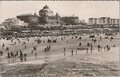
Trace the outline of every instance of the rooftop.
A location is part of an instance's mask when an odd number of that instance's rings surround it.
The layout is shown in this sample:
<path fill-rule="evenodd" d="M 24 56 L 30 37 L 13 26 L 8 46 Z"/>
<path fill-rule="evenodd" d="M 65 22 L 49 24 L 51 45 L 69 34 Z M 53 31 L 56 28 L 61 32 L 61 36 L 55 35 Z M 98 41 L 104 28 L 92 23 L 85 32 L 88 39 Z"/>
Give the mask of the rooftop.
<path fill-rule="evenodd" d="M 30 14 L 26 14 L 18 15 L 19 16 L 37 16 L 35 12 L 35 14 L 29 13 Z"/>

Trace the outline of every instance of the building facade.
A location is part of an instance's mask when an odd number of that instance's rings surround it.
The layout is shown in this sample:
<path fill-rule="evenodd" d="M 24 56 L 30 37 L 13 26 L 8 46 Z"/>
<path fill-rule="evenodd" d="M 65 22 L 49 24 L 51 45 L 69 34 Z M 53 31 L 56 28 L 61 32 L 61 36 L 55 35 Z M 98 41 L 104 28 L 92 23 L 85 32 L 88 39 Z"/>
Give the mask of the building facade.
<path fill-rule="evenodd" d="M 62 17 L 60 18 L 61 24 L 72 25 L 77 25 L 79 22 L 79 18 L 75 16 L 70 16 L 72 17 Z"/>
<path fill-rule="evenodd" d="M 88 23 L 89 25 L 100 26 L 109 27 L 114 26 L 118 27 L 119 25 L 119 19 L 112 18 L 108 17 L 101 17 L 99 18 L 89 18 L 89 22 Z"/>
<path fill-rule="evenodd" d="M 55 15 L 52 10 L 46 5 L 39 11 L 39 15 L 34 14 L 34 15 L 29 14 L 21 15 L 20 15 L 16 17 L 23 21 L 29 23 L 34 23 L 35 25 L 35 22 L 38 26 L 39 24 L 42 25 L 51 25 L 66 24 L 72 24 L 70 25 L 74 24 L 74 25 L 78 23 L 79 19 L 79 18 L 74 16 L 66 17 L 68 16 L 63 17 L 59 17 L 61 16 L 57 13 Z"/>
<path fill-rule="evenodd" d="M 21 20 L 22 21 L 26 22 L 27 23 L 38 23 L 38 15 L 37 17 L 36 12 L 34 15 L 30 14 L 25 14 L 17 16 L 17 18 Z"/>
<path fill-rule="evenodd" d="M 1 23 L 0 25 L 0 32 L 4 31 L 5 29 L 6 31 L 5 25 L 4 27 Z"/>
<path fill-rule="evenodd" d="M 56 24 L 60 23 L 60 17 L 58 13 L 55 14 L 57 15 L 54 15 L 52 10 L 50 9 L 49 8 L 46 4 L 39 12 L 39 23 L 42 24 Z"/>

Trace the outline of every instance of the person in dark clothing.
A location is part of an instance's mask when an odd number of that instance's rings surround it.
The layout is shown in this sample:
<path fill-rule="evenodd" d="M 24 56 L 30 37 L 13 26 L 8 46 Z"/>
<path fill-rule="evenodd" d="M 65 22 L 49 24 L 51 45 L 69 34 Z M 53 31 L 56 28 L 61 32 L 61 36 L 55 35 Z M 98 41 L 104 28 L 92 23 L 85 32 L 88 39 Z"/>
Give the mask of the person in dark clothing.
<path fill-rule="evenodd" d="M 28 60 L 27 59 L 27 54 L 25 52 L 24 57 L 24 61 Z"/>
<path fill-rule="evenodd" d="M 106 47 L 104 47 L 104 52 L 106 49 Z"/>
<path fill-rule="evenodd" d="M 88 48 L 90 45 L 88 42 L 87 44 Z"/>
<path fill-rule="evenodd" d="M 111 37 L 110 39 L 110 43 L 112 41 L 113 37 Z"/>
<path fill-rule="evenodd" d="M 7 46 L 6 51 L 9 51 L 9 47 L 8 48 Z"/>
<path fill-rule="evenodd" d="M 37 53 L 35 53 L 35 59 L 37 59 Z"/>
<path fill-rule="evenodd" d="M 88 55 L 88 48 L 86 48 L 86 52 Z"/>
<path fill-rule="evenodd" d="M 96 41 L 98 40 L 94 39 L 94 43 L 96 43 Z"/>
<path fill-rule="evenodd" d="M 73 49 L 71 52 L 71 55 L 73 55 Z"/>
<path fill-rule="evenodd" d="M 10 53 L 8 52 L 7 54 L 7 58 L 10 59 Z"/>
<path fill-rule="evenodd" d="M 36 45 L 35 47 L 34 45 L 33 50 L 37 50 Z"/>
<path fill-rule="evenodd" d="M 91 49 L 91 55 L 92 53 L 93 48 L 91 46 L 90 51 Z"/>
<path fill-rule="evenodd" d="M 0 50 L 0 56 L 4 55 L 3 54 L 2 50 L 1 52 Z"/>
<path fill-rule="evenodd" d="M 27 40 L 29 41 L 29 37 Z"/>
<path fill-rule="evenodd" d="M 102 37 L 100 35 L 100 41 L 102 41 Z"/>
<path fill-rule="evenodd" d="M 3 42 L 2 49 L 3 49 L 5 45 Z"/>
<path fill-rule="evenodd" d="M 16 51 L 16 56 L 18 56 L 18 51 Z"/>
<path fill-rule="evenodd" d="M 81 43 L 79 43 L 79 46 L 81 46 Z"/>
<path fill-rule="evenodd" d="M 21 50 L 20 51 L 20 60 L 22 63 L 23 59 L 23 54 Z"/>
<path fill-rule="evenodd" d="M 100 45 L 98 45 L 98 51 L 100 51 Z"/>
<path fill-rule="evenodd" d="M 27 44 L 25 43 L 27 42 L 23 42 L 23 45 Z"/>
<path fill-rule="evenodd" d="M 108 50 L 109 46 L 109 45 L 107 45 L 106 47 Z"/>
<path fill-rule="evenodd" d="M 17 41 L 20 43 L 20 40 Z"/>
<path fill-rule="evenodd" d="M 66 49 L 64 47 L 64 57 L 66 54 Z"/>
<path fill-rule="evenodd" d="M 12 51 L 10 54 L 13 59 L 14 57 L 14 53 Z"/>
<path fill-rule="evenodd" d="M 80 36 L 79 39 L 82 39 Z"/>

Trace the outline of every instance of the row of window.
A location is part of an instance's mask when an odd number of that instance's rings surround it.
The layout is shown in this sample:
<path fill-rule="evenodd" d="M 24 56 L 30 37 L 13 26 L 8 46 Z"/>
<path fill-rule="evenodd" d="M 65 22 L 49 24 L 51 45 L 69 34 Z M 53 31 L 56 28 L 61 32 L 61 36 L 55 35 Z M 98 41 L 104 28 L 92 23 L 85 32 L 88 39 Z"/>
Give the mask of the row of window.
<path fill-rule="evenodd" d="M 104 18 L 103 20 L 91 20 L 91 22 L 98 23 L 114 23 L 119 24 L 119 20 L 107 20 L 107 22 Z"/>

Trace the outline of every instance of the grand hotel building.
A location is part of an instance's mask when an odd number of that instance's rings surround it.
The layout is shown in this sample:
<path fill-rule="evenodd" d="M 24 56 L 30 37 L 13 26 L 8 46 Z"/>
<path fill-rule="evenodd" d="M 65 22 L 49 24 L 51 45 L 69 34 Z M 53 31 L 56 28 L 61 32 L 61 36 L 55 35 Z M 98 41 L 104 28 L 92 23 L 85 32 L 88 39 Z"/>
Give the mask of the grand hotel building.
<path fill-rule="evenodd" d="M 79 18 L 75 16 L 69 16 L 71 17 L 64 16 L 66 17 L 59 17 L 61 16 L 57 13 L 54 15 L 52 10 L 46 5 L 39 11 L 39 15 L 36 15 L 36 12 L 34 15 L 28 14 L 21 15 L 17 16 L 17 18 L 25 22 L 35 24 L 53 24 L 51 25 L 56 24 L 67 24 L 70 25 L 68 24 L 72 25 L 70 24 L 74 25 L 79 23 Z"/>

